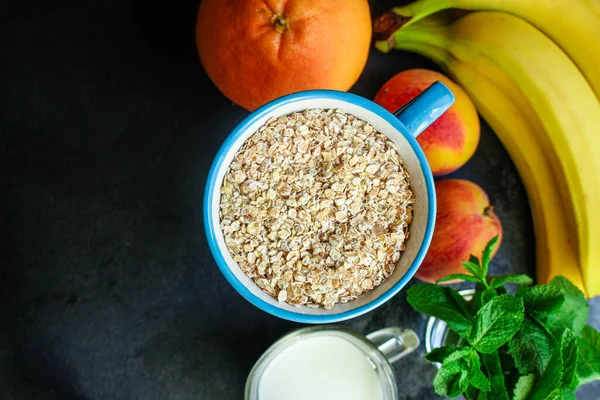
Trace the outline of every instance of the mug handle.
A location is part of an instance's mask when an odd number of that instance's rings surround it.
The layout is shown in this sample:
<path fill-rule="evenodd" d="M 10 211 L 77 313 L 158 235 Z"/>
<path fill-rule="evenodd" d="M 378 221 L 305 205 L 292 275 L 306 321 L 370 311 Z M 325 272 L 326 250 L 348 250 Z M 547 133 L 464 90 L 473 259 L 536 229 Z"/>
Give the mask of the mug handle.
<path fill-rule="evenodd" d="M 455 96 L 449 88 L 440 81 L 436 81 L 429 87 L 399 109 L 394 114 L 406 128 L 409 134 L 416 138 L 421 133 L 447 110 L 451 107 L 455 100 Z"/>
<path fill-rule="evenodd" d="M 420 341 L 418 337 L 414 331 L 410 329 L 405 329 L 397 327 L 391 327 L 379 330 L 366 335 L 367 339 L 372 342 L 387 359 L 392 364 L 407 355 L 411 353 L 419 347 Z"/>

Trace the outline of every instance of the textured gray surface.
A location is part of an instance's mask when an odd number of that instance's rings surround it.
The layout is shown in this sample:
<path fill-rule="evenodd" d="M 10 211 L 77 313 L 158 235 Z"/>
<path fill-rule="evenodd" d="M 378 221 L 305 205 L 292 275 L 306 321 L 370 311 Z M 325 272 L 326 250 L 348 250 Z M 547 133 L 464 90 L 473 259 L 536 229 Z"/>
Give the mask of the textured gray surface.
<path fill-rule="evenodd" d="M 201 204 L 204 183 L 210 162 L 227 133 L 248 114 L 222 97 L 205 76 L 195 54 L 193 31 L 197 1 L 183 1 L 155 7 L 146 2 L 113 0 L 100 2 L 65 2 L 17 1 L 5 4 L 0 32 L 0 224 L 0 399 L 115 400 L 144 399 L 241 399 L 246 376 L 256 359 L 276 338 L 299 326 L 264 314 L 242 299 L 222 278 L 208 251 L 202 229 Z M 533 272 L 533 232 L 525 192 L 506 152 L 484 124 L 481 144 L 474 158 L 457 174 L 479 183 L 489 194 L 505 229 L 505 240 L 492 265 L 492 272 Z M 373 52 L 364 74 L 352 91 L 372 99 L 378 87 L 398 71 L 413 67 L 435 68 L 428 60 L 404 52 L 384 55 Z M 426 318 L 408 308 L 403 292 L 378 309 L 345 324 L 365 333 L 391 325 L 411 327 L 423 336 Z M 422 359 L 423 348 L 396 367 L 401 399 L 435 399 L 430 386 L 436 369 Z M 597 399 L 600 385 L 582 387 L 579 399 Z M 600 301 L 592 305 L 592 324 L 600 329 Z M 379 12 L 395 3 L 375 2 Z"/>

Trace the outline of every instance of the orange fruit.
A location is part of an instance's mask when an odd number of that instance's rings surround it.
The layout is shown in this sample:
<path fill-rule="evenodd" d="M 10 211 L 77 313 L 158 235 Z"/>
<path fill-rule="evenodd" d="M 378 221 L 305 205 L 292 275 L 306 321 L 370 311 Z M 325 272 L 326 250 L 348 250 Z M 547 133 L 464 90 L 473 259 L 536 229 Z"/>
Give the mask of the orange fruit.
<path fill-rule="evenodd" d="M 252 110 L 278 97 L 298 91 L 313 89 L 330 89 L 346 91 L 355 83 L 365 66 L 370 48 L 372 29 L 368 0 L 203 0 L 199 8 L 196 26 L 196 41 L 200 60 L 208 76 L 223 94 L 233 102 L 248 110 Z"/>

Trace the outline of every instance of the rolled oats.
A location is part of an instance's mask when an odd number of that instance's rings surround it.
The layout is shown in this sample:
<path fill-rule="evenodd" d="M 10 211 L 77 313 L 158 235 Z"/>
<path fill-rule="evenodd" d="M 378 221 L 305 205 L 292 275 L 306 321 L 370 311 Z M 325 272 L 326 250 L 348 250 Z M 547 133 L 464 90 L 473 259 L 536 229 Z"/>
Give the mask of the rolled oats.
<path fill-rule="evenodd" d="M 246 141 L 235 156 L 223 180 L 220 203 L 220 225 L 229 251 L 242 270 L 264 291 L 280 301 L 297 306 L 332 308 L 335 304 L 348 302 L 385 281 L 393 272 L 408 239 L 408 227 L 411 222 L 414 200 L 409 178 L 394 144 L 367 123 L 339 109 L 310 109 L 271 119 Z"/>

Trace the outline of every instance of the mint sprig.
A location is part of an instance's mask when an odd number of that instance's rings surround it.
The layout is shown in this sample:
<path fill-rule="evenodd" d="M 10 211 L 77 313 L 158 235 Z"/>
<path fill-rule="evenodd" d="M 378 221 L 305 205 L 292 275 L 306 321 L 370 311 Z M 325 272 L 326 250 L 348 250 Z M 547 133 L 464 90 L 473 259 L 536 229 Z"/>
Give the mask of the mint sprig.
<path fill-rule="evenodd" d="M 600 378 L 600 333 L 587 324 L 589 307 L 582 292 L 563 276 L 555 277 L 548 285 L 533 285 L 531 277 L 521 274 L 488 276 L 489 265 L 499 238 L 495 237 L 488 242 L 479 259 L 473 255 L 462 263 L 466 273 L 447 275 L 433 284 L 415 285 L 408 290 L 407 299 L 413 308 L 442 320 L 461 338 L 459 343 L 449 343 L 424 355 L 428 361 L 442 364 L 433 382 L 436 394 L 453 398 L 462 395 L 469 399 L 526 400 L 574 399 L 577 386 Z M 475 283 L 475 294 L 468 304 L 455 289 L 438 284 L 456 279 Z M 506 284 L 517 285 L 515 295 L 507 292 Z"/>

